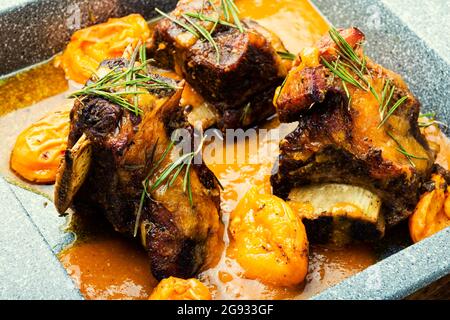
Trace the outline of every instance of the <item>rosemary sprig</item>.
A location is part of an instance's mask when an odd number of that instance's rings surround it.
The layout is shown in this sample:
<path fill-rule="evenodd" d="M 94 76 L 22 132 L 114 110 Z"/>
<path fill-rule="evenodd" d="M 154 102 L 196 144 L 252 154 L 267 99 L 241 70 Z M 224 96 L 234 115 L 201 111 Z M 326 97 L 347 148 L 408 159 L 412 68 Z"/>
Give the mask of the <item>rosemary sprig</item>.
<path fill-rule="evenodd" d="M 143 189 L 141 194 L 140 201 L 138 209 L 136 213 L 136 217 L 134 231 L 134 237 L 136 237 L 139 225 L 143 207 L 145 202 L 146 197 L 151 198 L 150 194 L 148 191 L 150 180 L 150 178 L 166 157 L 168 153 L 173 149 L 174 143 L 172 140 L 168 145 L 162 156 L 160 158 L 152 167 L 150 171 L 142 183 Z M 150 158 L 152 162 L 153 161 L 159 139 L 158 139 L 154 145 L 151 154 Z"/>
<path fill-rule="evenodd" d="M 352 47 L 341 35 L 338 30 L 337 30 L 333 27 L 330 28 L 329 34 L 332 40 L 333 40 L 340 50 L 342 54 L 342 56 L 350 62 L 354 62 L 357 66 L 361 67 L 365 67 L 365 63 L 361 60 Z M 361 72 L 365 72 L 363 68 L 361 68 Z"/>
<path fill-rule="evenodd" d="M 366 89 L 363 84 L 362 84 L 337 60 L 332 64 L 322 57 L 321 58 L 323 63 L 330 71 L 341 79 L 341 80 L 353 85 L 354 86 L 360 89 L 365 90 L 367 91 L 367 87 Z"/>
<path fill-rule="evenodd" d="M 339 50 L 339 56 L 332 64 L 322 57 L 322 62 L 329 70 L 343 81 L 343 86 L 350 103 L 351 99 L 348 88 L 345 83 L 348 83 L 362 90 L 370 91 L 379 103 L 380 122 L 377 128 L 381 128 L 392 114 L 409 98 L 406 96 L 401 98 L 387 111 L 396 88 L 389 79 L 386 80 L 380 97 L 368 79 L 371 75 L 369 71 L 366 67 L 366 60 L 363 54 L 361 59 L 352 47 L 341 35 L 336 29 L 332 27 L 329 32 L 330 37 L 337 46 Z"/>
<path fill-rule="evenodd" d="M 382 127 L 388 119 L 395 111 L 398 107 L 404 103 L 408 98 L 409 97 L 405 96 L 401 98 L 391 107 L 391 108 L 386 115 L 381 121 L 377 127 L 378 129 Z M 387 105 L 386 106 L 387 108 Z"/>
<path fill-rule="evenodd" d="M 183 155 L 165 167 L 161 172 L 158 178 L 150 185 L 151 178 L 160 167 L 162 163 L 174 146 L 173 140 L 169 143 L 159 160 L 153 165 L 145 179 L 142 183 L 143 188 L 138 209 L 136 215 L 136 220 L 134 234 L 136 236 L 138 228 L 143 207 L 146 197 L 151 198 L 151 192 L 155 191 L 159 187 L 165 182 L 168 189 L 173 185 L 177 178 L 181 173 L 183 169 L 186 169 L 183 180 L 183 192 L 187 193 L 191 208 L 193 205 L 193 200 L 190 179 L 190 171 L 192 164 L 192 162 L 195 157 L 202 149 L 204 138 L 197 150 Z M 154 153 L 156 149 L 156 143 L 152 152 L 152 158 L 154 157 Z"/>
<path fill-rule="evenodd" d="M 201 13 L 190 12 L 186 12 L 185 15 L 187 15 L 189 17 L 198 19 L 204 21 L 216 23 L 226 26 L 234 28 L 238 28 L 237 27 L 236 25 L 224 20 L 211 17 L 205 15 Z"/>
<path fill-rule="evenodd" d="M 394 136 L 391 132 L 387 131 L 387 135 L 397 144 L 397 151 L 404 155 L 408 160 L 411 165 L 411 166 L 415 168 L 415 165 L 412 159 L 427 160 L 427 158 L 416 156 L 408 152 Z"/>
<path fill-rule="evenodd" d="M 187 21 L 204 37 L 213 47 L 216 53 L 216 60 L 218 64 L 220 61 L 220 51 L 217 44 L 209 32 L 209 31 L 205 29 L 202 25 L 196 23 L 189 18 L 186 14 L 182 14 L 182 17 Z"/>
<path fill-rule="evenodd" d="M 295 54 L 285 51 L 277 51 L 277 53 L 282 59 L 287 60 L 295 60 L 296 56 Z"/>
<path fill-rule="evenodd" d="M 436 112 L 431 112 L 427 113 L 423 113 L 425 114 L 420 113 L 419 116 L 419 118 L 424 117 L 435 119 L 436 116 Z"/>
<path fill-rule="evenodd" d="M 218 64 L 220 61 L 220 50 L 212 35 L 218 24 L 221 24 L 230 27 L 237 28 L 242 33 L 245 31 L 239 18 L 239 10 L 233 0 L 221 0 L 220 12 L 218 7 L 214 5 L 213 1 L 208 0 L 208 2 L 214 10 L 218 17 L 209 17 L 204 14 L 204 9 L 205 1 L 202 2 L 200 13 L 192 12 L 186 12 L 181 14 L 181 16 L 187 23 L 181 20 L 171 16 L 156 8 L 154 9 L 161 15 L 169 19 L 173 22 L 200 39 L 204 39 L 210 43 L 216 52 L 216 60 Z M 214 23 L 210 31 L 208 30 L 202 25 L 193 20 L 193 18 L 197 20 L 210 22 Z M 225 20 L 221 19 L 220 18 L 223 12 Z"/>
<path fill-rule="evenodd" d="M 440 121 L 436 120 L 436 114 L 435 112 L 431 112 L 429 113 L 421 114 L 419 115 L 419 119 L 424 118 L 427 120 L 425 121 L 418 120 L 418 126 L 422 128 L 426 128 L 432 126 L 432 125 L 436 125 L 441 126 L 445 128 L 448 128 L 447 124 L 444 123 Z"/>
<path fill-rule="evenodd" d="M 186 168 L 187 174 L 186 172 L 183 187 L 183 191 L 186 192 L 191 193 L 190 187 L 191 189 L 190 182 L 188 185 L 186 182 L 186 176 L 190 176 L 188 174 L 192 162 L 195 157 L 201 150 L 203 145 L 204 139 L 203 139 L 199 146 L 197 150 L 191 152 L 183 155 L 167 166 L 163 170 L 158 178 L 154 182 L 150 187 L 150 192 L 153 192 L 165 182 L 167 182 L 167 186 L 171 187 L 174 181 L 173 177 L 177 177 L 183 168 Z M 193 206 L 193 203 L 190 198 L 190 205 Z M 171 180 L 167 179 L 172 176 Z"/>
<path fill-rule="evenodd" d="M 194 36 L 199 37 L 199 34 L 192 28 L 186 24 L 182 21 L 175 18 L 165 13 L 157 8 L 155 8 L 155 11 L 166 18 L 167 18 L 176 24 L 183 28 L 187 31 L 194 35 Z"/>
<path fill-rule="evenodd" d="M 127 92 L 123 91 L 117 92 L 109 92 L 101 90 L 91 89 L 82 89 L 71 94 L 68 98 L 76 98 L 93 95 L 101 97 L 112 102 L 113 103 L 118 105 L 131 112 L 135 112 L 135 106 L 122 97 L 123 95 L 138 94 L 142 94 L 145 92 Z M 142 112 L 138 111 L 140 113 Z"/>
<path fill-rule="evenodd" d="M 140 40 L 139 42 L 132 54 L 128 65 L 128 68 L 126 76 L 126 81 L 128 82 L 136 79 L 135 74 L 134 72 L 131 72 L 131 69 L 134 68 L 138 53 L 142 50 L 140 49 L 142 46 Z M 140 115 L 139 114 L 139 110 L 138 101 L 137 95 L 134 95 L 133 98 L 134 111 L 136 116 Z M 134 91 L 137 91 L 137 85 L 133 83 L 133 87 Z M 131 91 L 129 86 L 125 86 L 125 91 Z M 145 59 L 140 61 L 145 62 Z"/>
<path fill-rule="evenodd" d="M 322 62 L 329 70 L 343 81 L 353 85 L 360 89 L 371 92 L 374 97 L 379 101 L 380 101 L 379 95 L 372 86 L 368 78 L 367 77 L 371 78 L 371 75 L 369 71 L 366 67 L 366 60 L 364 56 L 361 59 L 349 43 L 344 39 L 336 29 L 332 27 L 329 32 L 330 37 L 337 46 L 339 50 L 339 56 L 332 64 L 322 57 L 321 58 Z M 348 89 L 345 85 L 343 90 L 345 90 L 350 104 L 351 100 Z"/>
<path fill-rule="evenodd" d="M 240 118 L 241 125 L 242 124 L 243 124 L 247 117 L 250 111 L 251 107 L 251 102 L 249 102 L 244 106 L 242 114 Z"/>
<path fill-rule="evenodd" d="M 391 86 L 390 79 L 387 79 L 384 84 L 384 85 L 380 102 L 379 107 L 380 121 L 384 118 L 385 111 L 390 102 L 391 99 L 395 90 L 395 86 Z M 389 88 L 390 88 L 389 96 L 388 94 Z"/>
<path fill-rule="evenodd" d="M 223 9 L 228 13 L 228 17 L 227 15 L 225 20 L 230 21 L 230 15 L 232 16 L 234 23 L 237 27 L 240 32 L 243 33 L 244 29 L 239 18 L 239 10 L 233 0 L 221 0 Z"/>

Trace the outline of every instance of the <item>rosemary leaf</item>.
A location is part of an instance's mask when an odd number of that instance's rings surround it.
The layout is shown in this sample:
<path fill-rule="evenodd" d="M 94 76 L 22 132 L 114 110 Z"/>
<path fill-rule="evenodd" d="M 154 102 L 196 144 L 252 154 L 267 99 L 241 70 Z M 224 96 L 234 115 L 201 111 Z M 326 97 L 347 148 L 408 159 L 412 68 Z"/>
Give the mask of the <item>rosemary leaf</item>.
<path fill-rule="evenodd" d="M 186 14 L 182 14 L 183 18 L 184 18 L 211 44 L 216 52 L 216 60 L 218 64 L 220 61 L 220 52 L 216 42 L 215 41 L 212 37 L 210 33 L 201 25 L 196 23 L 189 18 Z"/>
<path fill-rule="evenodd" d="M 388 107 L 392 99 L 393 95 L 395 91 L 395 86 L 392 86 L 386 100 L 384 102 L 382 107 L 382 111 L 380 115 L 381 115 L 381 119 L 383 119 L 385 114 L 386 110 Z"/>
<path fill-rule="evenodd" d="M 183 22 L 174 18 L 158 9 L 159 8 L 155 8 L 155 11 L 159 13 L 161 15 L 167 18 L 184 29 L 192 34 L 198 38 L 199 36 L 199 34 L 192 28 Z"/>
<path fill-rule="evenodd" d="M 289 52 L 283 51 L 277 51 L 277 53 L 282 59 L 289 60 L 295 60 L 296 56 L 296 55 Z"/>
<path fill-rule="evenodd" d="M 397 148 L 397 151 L 403 154 L 408 157 L 421 160 L 427 160 L 427 158 L 416 156 L 408 152 L 403 149 L 399 148 Z"/>
<path fill-rule="evenodd" d="M 379 124 L 377 128 L 379 128 L 378 129 L 382 127 L 390 116 L 394 113 L 397 108 L 405 102 L 408 98 L 409 97 L 405 96 L 401 98 L 392 106 L 392 107 L 383 119 Z"/>
<path fill-rule="evenodd" d="M 391 132 L 387 131 L 387 135 L 396 143 L 398 147 L 396 150 L 405 156 L 409 162 L 411 166 L 415 168 L 415 165 L 413 161 L 412 162 L 412 158 L 422 160 L 427 160 L 426 158 L 415 156 L 408 152 L 406 150 L 401 144 L 394 136 Z"/>
<path fill-rule="evenodd" d="M 244 32 L 244 29 L 240 21 L 238 14 L 239 14 L 239 10 L 233 0 L 223 0 L 228 8 L 229 13 L 231 13 L 231 15 L 233 18 L 234 22 L 236 25 L 239 31 L 242 33 Z M 226 20 L 229 21 L 229 19 Z"/>
<path fill-rule="evenodd" d="M 237 27 L 236 25 L 221 19 L 210 17 L 207 16 L 199 13 L 190 12 L 186 12 L 185 15 L 189 16 L 189 17 L 198 19 L 204 21 L 216 23 L 226 26 L 234 28 L 238 28 Z M 213 28 L 210 33 L 212 33 L 214 28 Z"/>
<path fill-rule="evenodd" d="M 191 163 L 190 161 L 186 168 L 185 177 L 183 183 L 183 191 L 188 193 L 188 197 L 191 207 L 193 206 L 193 202 L 192 189 L 190 179 L 190 173 Z"/>
<path fill-rule="evenodd" d="M 437 121 L 436 118 L 436 113 L 434 112 L 428 112 L 430 113 L 421 114 L 419 115 L 419 119 L 423 118 L 426 120 L 424 121 L 418 121 L 418 126 L 422 128 L 426 128 L 431 126 L 434 125 L 441 126 L 445 128 L 448 128 L 448 125 L 440 121 Z"/>
<path fill-rule="evenodd" d="M 149 173 L 146 178 L 146 180 L 148 180 L 154 172 L 158 169 L 160 165 L 164 160 L 168 154 L 172 149 L 174 145 L 174 141 L 171 141 L 166 148 L 163 154 L 160 158 L 156 163 L 157 164 L 153 165 Z M 156 144 L 152 153 L 152 159 L 153 157 L 154 152 L 155 154 L 156 149 Z"/>
<path fill-rule="evenodd" d="M 362 62 L 352 47 L 341 35 L 334 27 L 331 27 L 329 34 L 331 38 L 336 44 L 339 48 L 342 53 L 349 59 L 353 61 L 359 65 L 360 66 L 364 64 Z"/>
<path fill-rule="evenodd" d="M 143 207 L 145 201 L 145 197 L 147 192 L 147 185 L 144 184 L 144 191 L 142 192 L 139 204 L 138 210 L 137 210 L 135 223 L 133 235 L 135 238 L 137 235 L 138 230 L 141 216 Z"/>
<path fill-rule="evenodd" d="M 146 49 L 145 45 L 142 45 L 140 48 L 140 59 L 141 63 L 145 63 L 147 62 Z"/>
<path fill-rule="evenodd" d="M 228 21 L 230 20 L 230 17 L 229 8 L 225 0 L 221 0 L 221 4 L 222 10 L 224 14 L 225 20 Z"/>
<path fill-rule="evenodd" d="M 327 60 L 322 57 L 321 58 L 323 63 L 328 69 L 342 80 L 359 88 L 367 91 L 367 89 L 360 83 L 340 64 L 335 64 L 335 66 L 332 66 Z"/>
<path fill-rule="evenodd" d="M 167 166 L 163 171 L 162 173 L 156 180 L 150 188 L 151 192 L 156 190 L 174 171 L 176 169 L 181 165 L 184 165 L 184 161 L 188 160 L 191 156 L 192 158 L 192 153 L 189 153 L 182 156 L 172 163 Z"/>
<path fill-rule="evenodd" d="M 179 166 L 179 167 L 169 182 L 168 187 L 170 188 L 172 186 L 176 179 L 177 178 L 184 167 L 184 162 L 183 164 Z"/>
<path fill-rule="evenodd" d="M 435 119 L 436 115 L 436 112 L 428 112 L 430 113 L 419 114 L 419 118 L 424 117 Z"/>
<path fill-rule="evenodd" d="M 243 124 L 246 119 L 248 114 L 250 110 L 251 104 L 251 102 L 248 102 L 245 106 L 244 108 L 241 116 L 240 119 L 241 124 Z"/>
<path fill-rule="evenodd" d="M 348 99 L 348 106 L 350 106 L 352 101 L 352 98 L 347 87 L 346 82 L 342 81 L 344 82 L 342 82 L 344 90 Z"/>
<path fill-rule="evenodd" d="M 388 90 L 390 85 L 390 81 L 391 80 L 387 79 L 384 84 L 382 92 L 381 101 L 380 100 L 379 110 L 380 118 L 381 120 L 384 116 L 384 108 L 386 96 Z"/>
<path fill-rule="evenodd" d="M 220 13 L 217 6 L 215 5 L 213 0 L 208 0 L 209 5 L 210 4 L 214 11 L 218 13 L 220 17 Z"/>
<path fill-rule="evenodd" d="M 150 26 L 155 24 L 163 18 L 163 16 L 161 15 L 159 16 L 157 16 L 148 20 L 147 19 L 147 24 L 150 25 Z"/>

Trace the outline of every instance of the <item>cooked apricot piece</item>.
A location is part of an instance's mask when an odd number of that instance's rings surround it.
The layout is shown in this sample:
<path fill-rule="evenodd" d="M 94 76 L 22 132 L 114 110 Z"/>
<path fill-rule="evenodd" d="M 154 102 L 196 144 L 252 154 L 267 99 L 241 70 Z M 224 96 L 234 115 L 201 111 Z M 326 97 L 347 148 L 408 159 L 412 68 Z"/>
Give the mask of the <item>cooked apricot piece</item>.
<path fill-rule="evenodd" d="M 31 182 L 43 184 L 49 184 L 54 183 L 58 167 L 66 149 L 69 130 L 69 111 L 57 111 L 49 114 L 26 129 L 18 136 L 10 158 L 10 165 L 12 170 L 21 177 Z"/>
<path fill-rule="evenodd" d="M 299 217 L 293 211 L 283 200 L 270 194 L 261 193 L 260 188 L 254 186 L 243 198 L 231 214 L 230 231 L 232 238 L 230 246 L 230 254 L 235 258 L 245 271 L 245 277 L 252 279 L 258 279 L 265 283 L 280 286 L 291 286 L 301 283 L 306 276 L 308 265 L 308 243 L 305 228 Z"/>
<path fill-rule="evenodd" d="M 91 76 L 98 67 L 101 61 L 110 58 L 116 58 L 121 57 L 126 48 L 131 44 L 134 47 L 139 41 L 144 42 L 150 37 L 150 31 L 146 21 L 140 14 L 132 14 L 121 18 L 111 18 L 106 22 L 82 29 L 73 34 L 69 43 L 62 55 L 56 61 L 64 70 L 68 78 L 79 83 L 85 83 Z"/>
<path fill-rule="evenodd" d="M 208 288 L 202 283 L 196 279 L 182 279 L 174 277 L 168 277 L 170 278 L 163 279 L 154 290 L 150 296 L 149 300 L 211 300 L 212 298 Z"/>
<path fill-rule="evenodd" d="M 450 187 L 447 187 L 445 180 L 442 176 L 436 174 L 431 177 L 435 184 L 435 189 L 424 194 L 417 205 L 413 214 L 409 220 L 409 225 L 410 235 L 413 241 L 416 242 L 420 241 L 449 226 L 450 226 Z"/>

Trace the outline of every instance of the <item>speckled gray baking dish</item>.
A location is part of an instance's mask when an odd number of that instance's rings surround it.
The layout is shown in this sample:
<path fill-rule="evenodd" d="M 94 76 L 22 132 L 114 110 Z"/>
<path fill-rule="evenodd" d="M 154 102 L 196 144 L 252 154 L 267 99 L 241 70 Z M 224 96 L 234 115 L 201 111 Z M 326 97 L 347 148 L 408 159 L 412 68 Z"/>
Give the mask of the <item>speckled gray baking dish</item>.
<path fill-rule="evenodd" d="M 446 122 L 450 124 L 449 81 L 450 72 L 447 28 L 440 26 L 450 19 L 447 0 L 411 1 L 389 0 L 376 1 L 362 0 L 315 0 L 314 3 L 330 22 L 338 26 L 356 25 L 364 31 L 368 39 L 368 51 L 375 60 L 403 75 L 413 91 L 423 103 L 425 110 L 432 109 Z M 54 208 L 45 198 L 9 184 L 0 177 L 0 293 L 0 299 L 83 299 L 55 256 L 67 242 L 72 240 L 71 234 L 61 231 L 66 220 L 58 217 Z M 107 0 L 103 1 L 85 0 L 14 0 L 0 0 L 0 75 L 4 75 L 47 59 L 62 50 L 76 26 L 82 27 L 92 23 L 92 16 L 98 23 L 112 16 L 120 16 L 133 12 L 139 12 L 149 19 L 153 16 L 155 6 L 168 10 L 177 1 L 149 0 Z M 381 261 L 365 270 L 312 298 L 315 299 L 401 299 L 448 275 L 450 271 L 450 228 L 413 246 L 404 241 L 405 237 L 392 235 L 379 244 L 377 250 Z M 431 14 L 433 19 L 426 18 L 425 13 Z M 422 18 L 417 12 L 424 13 Z"/>

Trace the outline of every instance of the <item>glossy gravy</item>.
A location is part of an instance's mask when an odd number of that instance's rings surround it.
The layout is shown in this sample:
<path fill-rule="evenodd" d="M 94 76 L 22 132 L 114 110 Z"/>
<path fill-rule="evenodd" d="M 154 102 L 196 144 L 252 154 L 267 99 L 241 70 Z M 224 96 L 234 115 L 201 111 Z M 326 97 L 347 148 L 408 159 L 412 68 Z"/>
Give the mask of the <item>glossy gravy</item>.
<path fill-rule="evenodd" d="M 78 240 L 58 255 L 61 262 L 87 299 L 147 299 L 157 282 L 151 275 L 146 254 L 141 247 L 113 231 L 110 225 L 102 218 L 77 213 L 72 224 Z M 267 286 L 256 280 L 249 280 L 241 277 L 242 271 L 239 265 L 233 260 L 227 257 L 225 249 L 218 265 L 200 274 L 199 278 L 209 286 L 215 299 L 262 299 L 307 298 L 339 282 L 343 279 L 362 270 L 376 262 L 376 255 L 370 247 L 361 245 L 354 245 L 339 249 L 322 246 L 310 246 L 310 257 L 309 272 L 305 282 L 297 287 L 285 288 Z M 252 18 L 279 35 L 290 52 L 298 52 L 302 47 L 311 45 L 321 37 L 328 29 L 328 24 L 307 0 L 236 0 L 242 16 Z M 228 217 L 240 199 L 250 187 L 256 184 L 263 184 L 270 187 L 269 179 L 273 163 L 278 153 L 278 140 L 262 140 L 259 147 L 271 150 L 259 164 L 210 164 L 210 167 L 224 186 L 221 205 L 224 225 L 228 227 Z M 22 130 L 48 112 L 59 109 L 64 102 L 64 93 L 30 107 L 13 112 L 0 118 L 0 151 L 0 172 L 13 181 L 14 177 L 9 168 L 9 154 L 16 137 Z M 281 130 L 282 136 L 292 130 L 296 125 L 279 124 L 275 119 L 263 126 L 270 129 Z M 31 188 L 51 197 L 53 186 L 32 186 Z M 442 157 L 448 164 L 449 155 L 447 151 Z M 67 85 L 65 80 L 58 79 L 61 85 Z M 224 243 L 228 244 L 228 236 L 225 232 Z M 28 184 L 21 182 L 20 184 L 29 188 Z"/>

